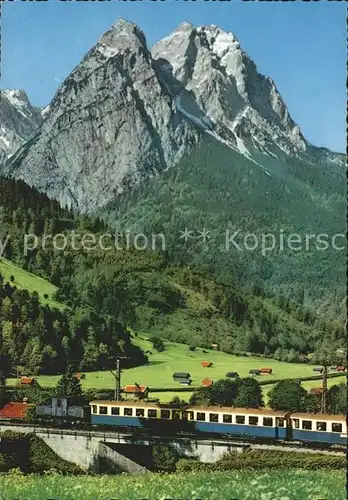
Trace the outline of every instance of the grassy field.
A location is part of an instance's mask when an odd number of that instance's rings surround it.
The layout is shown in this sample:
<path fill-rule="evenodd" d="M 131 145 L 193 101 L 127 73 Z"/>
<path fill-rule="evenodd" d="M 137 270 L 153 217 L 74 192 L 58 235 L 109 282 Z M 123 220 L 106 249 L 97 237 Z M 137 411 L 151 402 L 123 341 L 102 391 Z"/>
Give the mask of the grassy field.
<path fill-rule="evenodd" d="M 81 477 L 52 475 L 48 476 L 9 474 L 0 476 L 0 500 L 26 499 L 35 500 L 140 500 L 168 500 L 172 499 L 179 500 L 279 500 L 342 500 L 346 498 L 345 489 L 345 472 L 333 471 L 318 471 L 318 472 L 294 470 L 290 471 L 263 473 L 247 471 L 224 472 L 173 474 L 175 475 L 155 474 L 135 477 L 125 475 L 117 476 L 89 476 Z"/>
<path fill-rule="evenodd" d="M 208 377 L 214 380 L 224 377 L 227 371 L 237 371 L 241 377 L 246 377 L 251 368 L 270 367 L 274 370 L 271 375 L 256 376 L 257 380 L 267 380 L 309 376 L 313 375 L 313 366 L 302 364 L 292 364 L 281 362 L 275 360 L 256 357 L 240 357 L 212 350 L 204 350 L 200 348 L 190 352 L 187 345 L 165 341 L 165 351 L 157 352 L 147 340 L 144 334 L 139 334 L 133 341 L 145 351 L 150 351 L 149 358 L 149 364 L 129 369 L 122 370 L 122 385 L 136 383 L 154 388 L 164 387 L 173 389 L 173 391 L 163 393 L 154 391 L 150 393 L 150 397 L 157 397 L 164 402 L 171 400 L 176 395 L 183 399 L 189 400 L 191 392 L 179 392 L 174 389 L 182 387 L 179 383 L 173 381 L 172 374 L 176 372 L 190 372 L 193 386 L 200 386 L 203 378 Z M 113 375 L 109 371 L 88 372 L 82 384 L 85 389 L 113 389 L 115 383 Z M 51 387 L 57 384 L 59 376 L 38 376 L 37 380 L 42 386 Z M 304 388 L 314 387 L 320 385 L 320 381 L 304 382 Z M 329 385 L 345 381 L 345 376 L 328 380 Z M 200 362 L 204 360 L 213 362 L 213 367 L 203 368 Z M 16 384 L 16 379 L 8 379 L 8 384 Z M 266 395 L 272 385 L 264 387 Z"/>
<path fill-rule="evenodd" d="M 52 299 L 52 297 L 58 288 L 48 281 L 24 270 L 11 262 L 1 257 L 0 262 L 0 273 L 4 278 L 5 280 L 10 282 L 10 277 L 14 276 L 14 281 L 10 283 L 20 289 L 25 289 L 31 292 L 36 291 L 39 295 L 41 303 L 49 305 L 52 308 L 56 308 L 61 310 L 66 307 L 61 303 Z M 48 295 L 48 298 L 45 298 L 44 295 Z"/>

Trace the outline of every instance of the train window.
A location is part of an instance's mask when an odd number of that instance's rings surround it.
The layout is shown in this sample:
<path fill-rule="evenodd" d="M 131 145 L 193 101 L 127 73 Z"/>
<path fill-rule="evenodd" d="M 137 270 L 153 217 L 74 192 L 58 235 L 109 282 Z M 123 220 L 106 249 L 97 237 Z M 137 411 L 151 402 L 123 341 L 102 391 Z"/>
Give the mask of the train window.
<path fill-rule="evenodd" d="M 132 416 L 133 414 L 133 408 L 124 408 L 124 416 Z"/>
<path fill-rule="evenodd" d="M 151 418 L 157 418 L 157 411 L 158 410 L 150 409 L 148 411 L 148 417 Z"/>
<path fill-rule="evenodd" d="M 271 417 L 264 417 L 263 420 L 263 426 L 272 427 L 273 425 L 273 418 Z"/>
<path fill-rule="evenodd" d="M 284 418 L 280 417 L 276 417 L 276 426 L 282 428 L 284 427 Z"/>
<path fill-rule="evenodd" d="M 182 415 L 183 419 L 192 420 L 194 419 L 194 415 L 193 411 L 184 411 Z"/>
<path fill-rule="evenodd" d="M 118 407 L 112 407 L 111 410 L 111 414 L 114 415 L 119 415 L 120 413 L 120 408 Z"/>
<path fill-rule="evenodd" d="M 245 416 L 239 415 L 237 415 L 236 418 L 236 423 L 239 424 L 244 424 L 245 422 Z"/>
<path fill-rule="evenodd" d="M 93 414 L 97 414 L 97 406 L 96 405 L 92 405 L 92 412 Z"/>
<path fill-rule="evenodd" d="M 312 421 L 306 420 L 302 420 L 302 429 L 307 430 L 312 430 Z"/>
<path fill-rule="evenodd" d="M 99 414 L 104 415 L 108 414 L 107 413 L 107 406 L 99 406 Z"/>
<path fill-rule="evenodd" d="M 258 417 L 250 416 L 249 419 L 249 425 L 258 425 Z"/>
<path fill-rule="evenodd" d="M 165 419 L 169 419 L 170 417 L 170 410 L 161 410 L 161 418 Z"/>
<path fill-rule="evenodd" d="M 137 408 L 136 411 L 136 417 L 144 417 L 145 415 L 145 410 L 142 408 Z"/>
<path fill-rule="evenodd" d="M 209 418 L 210 422 L 218 422 L 219 420 L 219 415 L 215 413 L 210 413 Z"/>
<path fill-rule="evenodd" d="M 200 421 L 205 421 L 205 413 L 201 412 L 197 412 L 197 420 Z"/>
<path fill-rule="evenodd" d="M 223 414 L 223 422 L 226 423 L 232 423 L 232 415 L 228 414 Z"/>
<path fill-rule="evenodd" d="M 172 410 L 172 419 L 175 420 L 179 420 L 181 415 L 181 414 L 180 410 Z"/>
<path fill-rule="evenodd" d="M 342 432 L 342 424 L 340 423 L 332 423 L 332 432 Z"/>
<path fill-rule="evenodd" d="M 327 427 L 326 422 L 317 422 L 316 425 L 316 430 L 319 431 L 326 431 L 327 429 Z"/>
<path fill-rule="evenodd" d="M 298 429 L 299 429 L 299 419 L 292 419 L 292 424 L 293 428 Z"/>

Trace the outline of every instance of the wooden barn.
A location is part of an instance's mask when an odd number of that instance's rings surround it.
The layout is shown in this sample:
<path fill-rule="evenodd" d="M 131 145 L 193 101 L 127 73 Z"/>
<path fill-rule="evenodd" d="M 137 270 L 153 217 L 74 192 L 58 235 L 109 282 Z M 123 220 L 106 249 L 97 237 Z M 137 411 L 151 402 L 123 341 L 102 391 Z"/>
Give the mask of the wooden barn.
<path fill-rule="evenodd" d="M 259 370 L 261 374 L 272 374 L 272 368 L 260 368 Z"/>
<path fill-rule="evenodd" d="M 173 374 L 173 378 L 175 382 L 178 382 L 183 385 L 190 385 L 191 383 L 192 382 L 190 373 L 186 372 L 176 372 Z"/>
<path fill-rule="evenodd" d="M 213 362 L 209 361 L 201 361 L 201 366 L 204 367 L 211 367 L 213 366 Z"/>
<path fill-rule="evenodd" d="M 86 378 L 86 375 L 83 373 L 75 373 L 74 376 L 76 378 L 79 380 L 82 380 Z"/>
<path fill-rule="evenodd" d="M 201 383 L 201 386 L 204 387 L 212 387 L 213 383 L 213 380 L 212 380 L 208 378 L 204 378 Z"/>
<path fill-rule="evenodd" d="M 256 375 L 260 375 L 260 370 L 258 369 L 253 369 L 249 370 L 249 375 L 255 376 Z"/>
<path fill-rule="evenodd" d="M 236 372 L 227 372 L 225 376 L 229 378 L 238 378 L 239 376 L 240 375 Z"/>
<path fill-rule="evenodd" d="M 19 380 L 19 385 L 22 386 L 37 386 L 39 385 L 35 378 L 34 377 L 22 376 Z"/>

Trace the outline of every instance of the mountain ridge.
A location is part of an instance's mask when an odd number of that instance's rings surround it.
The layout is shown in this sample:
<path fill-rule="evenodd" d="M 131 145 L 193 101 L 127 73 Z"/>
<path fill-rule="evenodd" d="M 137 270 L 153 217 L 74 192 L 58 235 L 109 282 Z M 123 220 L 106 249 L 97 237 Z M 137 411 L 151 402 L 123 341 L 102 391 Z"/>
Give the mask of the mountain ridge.
<path fill-rule="evenodd" d="M 344 233 L 345 227 L 345 156 L 312 145 L 303 135 L 291 116 L 272 79 L 259 73 L 256 65 L 242 49 L 237 38 L 215 26 L 194 27 L 187 23 L 182 24 L 171 34 L 148 49 L 144 33 L 134 24 L 121 19 L 105 33 L 64 81 L 49 106 L 43 111 L 44 121 L 33 137 L 11 157 L 2 170 L 6 175 L 22 180 L 73 210 L 107 218 L 113 227 L 147 233 L 164 233 L 170 245 L 169 252 L 174 261 L 209 269 L 215 278 L 235 282 L 246 288 L 260 283 L 270 293 L 284 294 L 316 310 L 319 315 L 344 316 L 345 264 L 344 255 L 331 248 L 326 252 L 310 251 L 262 255 L 221 252 L 221 241 L 214 247 L 183 248 L 176 238 L 185 227 L 200 230 L 205 226 L 218 233 L 237 224 L 245 232 L 272 234 L 282 231 L 299 234 Z"/>
<path fill-rule="evenodd" d="M 151 50 L 147 47 L 146 38 L 141 29 L 129 21 L 118 20 L 87 53 L 59 88 L 51 103 L 44 110 L 44 121 L 37 135 L 17 152 L 3 168 L 3 173 L 22 179 L 66 205 L 84 212 L 93 212 L 145 179 L 153 177 L 176 164 L 187 154 L 204 143 L 204 134 L 208 133 L 260 166 L 267 175 L 267 157 L 295 156 L 315 164 L 317 155 L 341 165 L 340 155 L 315 148 L 304 137 L 292 118 L 272 79 L 259 73 L 255 64 L 240 47 L 240 43 L 234 35 L 215 26 L 194 27 L 185 21 L 172 34 L 156 43 Z M 265 157 L 264 163 L 255 159 L 259 152 Z"/>

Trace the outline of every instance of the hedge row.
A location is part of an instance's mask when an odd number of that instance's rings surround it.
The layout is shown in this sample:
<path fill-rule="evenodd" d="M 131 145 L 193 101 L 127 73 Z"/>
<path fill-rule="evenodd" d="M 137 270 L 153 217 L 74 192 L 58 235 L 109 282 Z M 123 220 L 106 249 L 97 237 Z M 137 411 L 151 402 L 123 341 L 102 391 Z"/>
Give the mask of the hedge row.
<path fill-rule="evenodd" d="M 346 459 L 344 455 L 340 456 L 335 455 L 311 453 L 285 452 L 280 450 L 270 451 L 248 450 L 241 453 L 235 452 L 231 452 L 226 454 L 218 461 L 212 464 L 201 463 L 196 460 L 190 459 L 181 459 L 176 463 L 176 472 L 204 471 L 208 472 L 215 471 L 224 471 L 248 469 L 253 470 L 288 469 L 296 469 L 315 470 L 319 469 L 340 470 L 345 470 L 346 466 Z"/>

